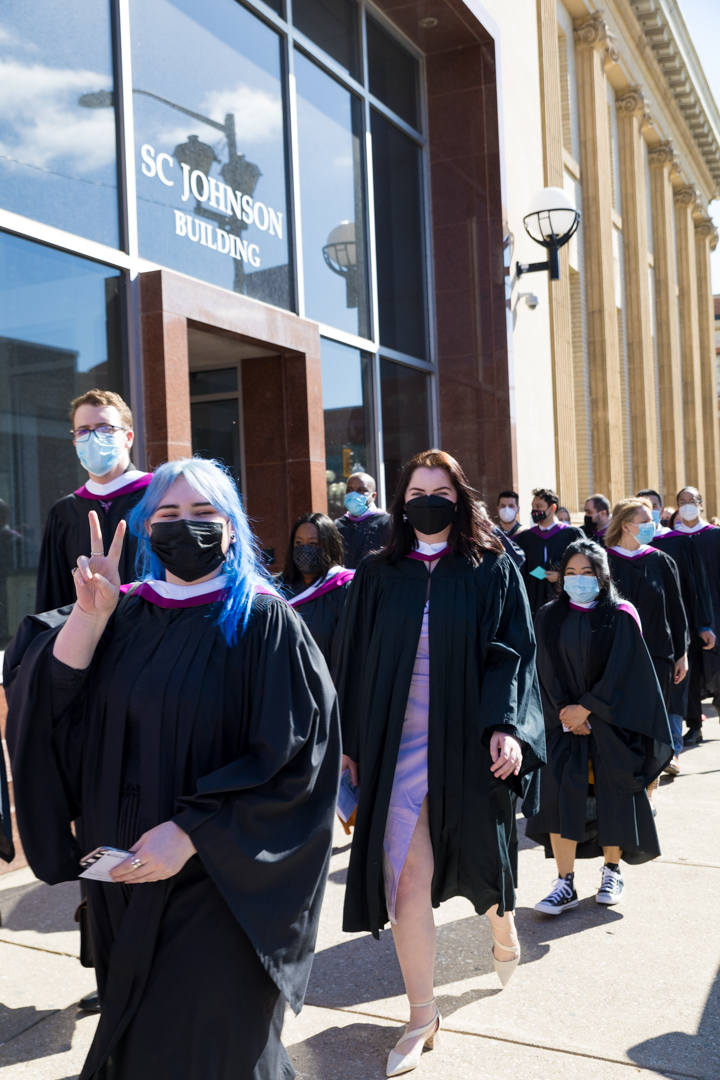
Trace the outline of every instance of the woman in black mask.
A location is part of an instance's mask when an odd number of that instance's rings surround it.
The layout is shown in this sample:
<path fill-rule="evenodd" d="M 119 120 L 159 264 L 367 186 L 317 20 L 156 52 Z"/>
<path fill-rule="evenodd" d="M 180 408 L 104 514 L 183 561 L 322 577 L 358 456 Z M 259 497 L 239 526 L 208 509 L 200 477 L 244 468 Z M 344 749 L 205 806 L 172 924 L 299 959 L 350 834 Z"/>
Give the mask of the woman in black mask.
<path fill-rule="evenodd" d="M 357 570 L 348 601 L 337 679 L 343 731 L 343 761 L 360 793 L 345 899 L 344 928 L 347 932 L 370 931 L 376 936 L 389 918 L 411 1009 L 409 1027 L 387 1060 L 388 1077 L 416 1068 L 424 1045 L 432 1046 L 441 1020 L 433 995 L 435 932 L 432 908 L 444 900 L 462 894 L 489 917 L 493 935 L 492 961 L 504 987 L 519 961 L 520 949 L 513 918 L 517 861 L 515 810 L 517 796 L 522 794 L 524 814 L 534 813 L 537 771 L 544 761 L 544 726 L 534 661 L 535 644 L 527 598 L 515 566 L 485 520 L 460 465 L 447 453 L 434 449 L 415 456 L 406 467 L 393 503 L 390 541 L 382 553 L 368 556 Z"/>
<path fill-rule="evenodd" d="M 340 753 L 335 693 L 324 662 L 304 623 L 279 596 L 263 570 L 233 481 L 216 462 L 188 459 L 160 465 L 129 523 L 138 539 L 140 583 L 120 588 L 118 569 L 125 525 L 122 521 L 106 555 L 96 515 L 90 514 L 89 547 L 74 573 L 77 598 L 74 608 L 26 618 L 6 653 L 5 684 L 18 821 L 27 859 L 38 877 L 49 883 L 78 878 L 80 856 L 104 846 L 122 850 L 108 878 L 88 881 L 89 918 L 103 1013 L 81 1077 L 133 1080 L 274 1080 L 294 1073 L 279 1038 L 286 1001 L 298 1012 L 307 984 L 331 846 Z M 79 850 L 70 823 L 81 816 L 85 850 Z"/>
<path fill-rule="evenodd" d="M 329 517 L 321 513 L 310 513 L 302 516 L 296 521 L 291 533 L 282 576 L 277 581 L 290 603 L 302 617 L 321 651 L 331 672 L 335 671 L 343 612 L 354 572 L 343 567 L 343 545 L 340 533 Z"/>

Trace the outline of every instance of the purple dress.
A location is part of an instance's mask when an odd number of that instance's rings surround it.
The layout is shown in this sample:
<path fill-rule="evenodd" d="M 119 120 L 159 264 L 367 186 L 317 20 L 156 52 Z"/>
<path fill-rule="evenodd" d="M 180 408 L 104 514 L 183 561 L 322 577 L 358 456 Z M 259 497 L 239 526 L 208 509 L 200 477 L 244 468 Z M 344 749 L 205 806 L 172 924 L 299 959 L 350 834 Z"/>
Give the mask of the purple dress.
<path fill-rule="evenodd" d="M 429 676 L 428 621 L 429 602 L 426 601 L 405 714 L 387 819 L 383 847 L 383 864 L 387 910 L 392 924 L 396 923 L 395 910 L 398 884 L 423 801 L 428 791 L 427 751 L 428 747 Z"/>

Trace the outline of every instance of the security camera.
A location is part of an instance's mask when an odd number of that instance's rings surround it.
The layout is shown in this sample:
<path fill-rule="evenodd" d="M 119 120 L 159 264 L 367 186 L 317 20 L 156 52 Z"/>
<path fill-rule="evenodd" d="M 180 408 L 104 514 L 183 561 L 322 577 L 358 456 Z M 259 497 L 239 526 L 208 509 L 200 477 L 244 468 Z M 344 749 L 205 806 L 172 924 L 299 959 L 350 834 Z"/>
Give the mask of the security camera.
<path fill-rule="evenodd" d="M 518 304 L 523 299 L 525 299 L 527 305 L 531 310 L 535 310 L 539 304 L 539 299 L 536 294 L 530 292 L 526 293 L 522 293 L 518 294 Z"/>

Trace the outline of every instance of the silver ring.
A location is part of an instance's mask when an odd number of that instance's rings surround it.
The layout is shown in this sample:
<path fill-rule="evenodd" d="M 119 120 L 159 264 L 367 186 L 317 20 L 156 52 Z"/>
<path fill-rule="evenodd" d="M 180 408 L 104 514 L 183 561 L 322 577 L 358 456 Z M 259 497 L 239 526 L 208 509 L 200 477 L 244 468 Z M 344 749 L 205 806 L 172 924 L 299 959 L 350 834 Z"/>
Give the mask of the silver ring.
<path fill-rule="evenodd" d="M 104 557 L 104 551 L 99 552 L 95 552 L 91 551 L 90 556 L 99 556 Z"/>
<path fill-rule="evenodd" d="M 141 868 L 144 864 L 141 859 L 140 860 L 137 856 L 131 860 L 131 866 L 135 869 Z"/>

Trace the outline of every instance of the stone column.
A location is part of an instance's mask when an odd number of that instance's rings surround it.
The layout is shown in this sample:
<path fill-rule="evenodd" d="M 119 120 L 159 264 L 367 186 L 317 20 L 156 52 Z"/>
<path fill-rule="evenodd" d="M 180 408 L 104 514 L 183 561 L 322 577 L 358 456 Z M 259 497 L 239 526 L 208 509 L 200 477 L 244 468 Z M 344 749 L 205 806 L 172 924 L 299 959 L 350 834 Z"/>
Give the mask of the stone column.
<path fill-rule="evenodd" d="M 585 258 L 588 350 L 591 392 L 593 401 L 593 455 L 596 490 L 606 495 L 613 504 L 624 496 L 621 388 L 612 245 L 612 206 L 610 153 L 605 84 L 605 64 L 618 61 L 602 10 L 575 21 L 576 59 L 580 123 L 581 165 L 583 180 L 583 221 Z"/>
<path fill-rule="evenodd" d="M 168 309 L 165 293 L 166 277 L 162 271 L 151 271 L 140 275 L 141 327 L 143 364 L 147 468 L 153 469 L 163 462 L 192 455 L 187 328 L 187 320 L 182 313 Z"/>
<path fill-rule="evenodd" d="M 660 395 L 660 427 L 663 460 L 664 502 L 671 504 L 684 482 L 684 450 L 678 334 L 674 233 L 673 225 L 674 205 L 670 176 L 679 170 L 671 142 L 663 142 L 649 152 L 654 242 L 656 328 L 656 341 Z"/>
<path fill-rule="evenodd" d="M 633 488 L 658 487 L 659 481 L 654 351 L 652 338 L 653 330 L 648 269 L 648 232 L 644 150 L 642 129 L 652 122 L 641 88 L 633 87 L 616 99 L 620 160 L 625 277 L 626 337 L 630 378 L 631 429 L 633 460 Z"/>
<path fill-rule="evenodd" d="M 578 489 L 574 394 L 572 333 L 569 278 L 568 249 L 568 244 L 560 252 L 560 281 L 549 281 L 550 325 L 555 415 L 555 439 L 557 486 L 569 511 L 578 511 Z M 537 0 L 538 35 L 540 46 L 540 85 L 545 185 L 563 188 L 564 180 L 558 32 L 555 0 Z M 569 40 L 568 49 L 574 44 Z"/>
<path fill-rule="evenodd" d="M 705 485 L 701 365 L 694 219 L 693 214 L 699 199 L 699 191 L 691 184 L 675 191 L 675 209 L 679 295 L 682 386 L 685 462 L 685 477 L 682 483 L 696 486 L 703 492 Z"/>
<path fill-rule="evenodd" d="M 711 218 L 704 216 L 695 221 L 699 341 L 702 396 L 703 436 L 705 463 L 705 509 L 708 516 L 716 516 L 720 505 L 720 442 L 718 424 L 718 395 L 715 344 L 715 320 L 711 278 L 710 253 L 718 244 L 718 232 Z"/>

